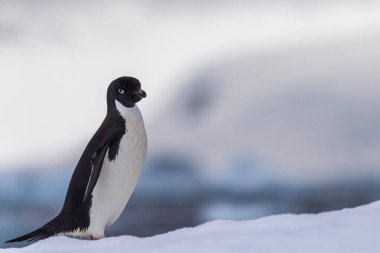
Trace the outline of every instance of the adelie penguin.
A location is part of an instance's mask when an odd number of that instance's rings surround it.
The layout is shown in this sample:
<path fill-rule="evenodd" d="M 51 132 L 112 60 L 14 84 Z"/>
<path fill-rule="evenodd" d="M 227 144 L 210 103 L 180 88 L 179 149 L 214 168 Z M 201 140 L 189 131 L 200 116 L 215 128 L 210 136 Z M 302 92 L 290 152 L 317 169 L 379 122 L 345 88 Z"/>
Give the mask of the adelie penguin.
<path fill-rule="evenodd" d="M 7 241 L 7 243 L 26 241 L 35 241 L 56 235 L 62 235 L 84 239 L 97 239 L 105 237 L 105 229 L 115 222 L 125 207 L 136 185 L 146 157 L 147 147 L 147 138 L 142 115 L 136 103 L 147 96 L 141 88 L 141 83 L 134 77 L 121 77 L 111 82 L 107 91 L 107 114 L 103 122 L 86 147 L 73 173 L 62 210 L 56 217 L 40 228 L 32 232 L 17 238 Z"/>

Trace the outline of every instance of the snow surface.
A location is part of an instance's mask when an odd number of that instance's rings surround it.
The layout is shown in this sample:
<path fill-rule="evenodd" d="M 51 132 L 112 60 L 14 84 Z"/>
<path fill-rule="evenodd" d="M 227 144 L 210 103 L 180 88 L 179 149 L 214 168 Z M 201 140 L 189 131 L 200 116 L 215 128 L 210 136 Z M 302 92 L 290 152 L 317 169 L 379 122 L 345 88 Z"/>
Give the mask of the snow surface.
<path fill-rule="evenodd" d="M 190 252 L 264 252 L 268 253 L 275 252 L 309 253 L 318 252 L 358 252 L 362 253 L 371 252 L 380 252 L 379 230 L 380 224 L 380 201 L 371 204 L 353 209 L 348 209 L 314 215 L 308 214 L 297 215 L 291 214 L 277 215 L 250 221 L 215 221 L 193 228 L 186 228 L 148 238 L 140 238 L 129 236 L 112 237 L 96 241 L 87 241 L 61 237 L 50 238 L 21 249 L 5 249 L 0 252 L 96 252 L 166 252 L 179 252 L 183 253 Z"/>

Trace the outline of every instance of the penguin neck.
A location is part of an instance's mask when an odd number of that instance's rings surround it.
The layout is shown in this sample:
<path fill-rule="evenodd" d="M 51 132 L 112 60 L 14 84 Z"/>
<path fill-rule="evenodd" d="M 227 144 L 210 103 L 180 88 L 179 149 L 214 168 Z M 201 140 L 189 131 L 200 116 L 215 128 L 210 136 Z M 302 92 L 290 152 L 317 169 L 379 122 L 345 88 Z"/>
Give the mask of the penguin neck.
<path fill-rule="evenodd" d="M 134 107 L 126 107 L 116 100 L 114 100 L 112 104 L 108 106 L 108 110 L 107 114 L 110 115 L 119 115 L 127 122 L 143 122 L 143 120 L 141 112 L 137 106 L 137 105 L 132 106 Z"/>

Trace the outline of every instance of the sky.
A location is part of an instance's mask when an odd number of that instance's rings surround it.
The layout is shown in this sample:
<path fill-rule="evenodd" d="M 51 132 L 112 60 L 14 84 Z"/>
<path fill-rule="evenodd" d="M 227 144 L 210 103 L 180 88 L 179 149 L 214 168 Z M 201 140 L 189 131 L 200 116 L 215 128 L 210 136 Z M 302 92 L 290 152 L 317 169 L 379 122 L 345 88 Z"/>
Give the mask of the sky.
<path fill-rule="evenodd" d="M 315 45 L 377 36 L 380 26 L 380 3 L 376 1 L 327 1 L 300 3 L 296 1 L 285 4 L 275 1 L 263 3 L 240 1 L 235 4 L 208 2 L 207 6 L 198 2 L 175 4 L 171 1 L 165 1 L 160 4 L 150 1 L 117 1 L 79 2 L 53 2 L 43 1 L 35 6 L 26 2 L 1 1 L 0 6 L 0 67 L 2 71 L 0 77 L 0 113 L 3 123 L 0 127 L 0 171 L 30 166 L 47 168 L 66 160 L 77 160 L 84 146 L 100 124 L 106 112 L 105 91 L 111 80 L 122 75 L 131 75 L 139 78 L 148 95 L 147 99 L 139 105 L 144 115 L 149 135 L 156 122 L 171 116 L 165 113 L 167 106 L 180 97 L 184 82 L 205 66 L 230 56 L 248 53 L 258 56 Z M 257 86 L 258 92 L 264 92 L 269 88 Z M 352 94 L 358 92 L 353 88 Z"/>

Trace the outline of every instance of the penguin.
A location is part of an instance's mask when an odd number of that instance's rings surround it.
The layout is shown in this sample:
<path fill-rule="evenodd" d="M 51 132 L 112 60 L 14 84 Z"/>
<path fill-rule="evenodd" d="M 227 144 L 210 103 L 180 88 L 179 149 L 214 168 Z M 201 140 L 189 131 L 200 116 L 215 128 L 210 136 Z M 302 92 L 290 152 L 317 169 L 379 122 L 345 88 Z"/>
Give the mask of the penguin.
<path fill-rule="evenodd" d="M 59 214 L 53 219 L 35 231 L 6 242 L 10 243 L 26 241 L 33 242 L 53 236 L 60 235 L 82 239 L 94 240 L 105 237 L 105 229 L 112 225 L 121 214 L 132 194 L 139 178 L 146 158 L 147 148 L 147 137 L 142 115 L 136 104 L 142 99 L 146 97 L 145 91 L 141 89 L 141 85 L 138 79 L 131 77 L 123 76 L 112 81 L 107 90 L 107 113 L 104 120 L 86 147 L 76 166 L 71 179 L 63 206 Z"/>

